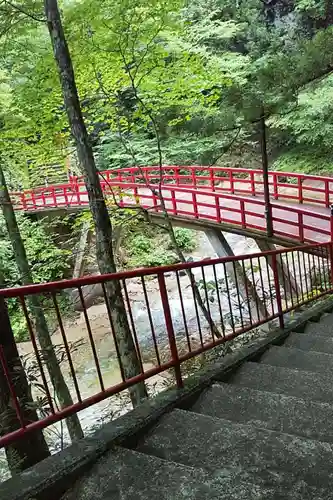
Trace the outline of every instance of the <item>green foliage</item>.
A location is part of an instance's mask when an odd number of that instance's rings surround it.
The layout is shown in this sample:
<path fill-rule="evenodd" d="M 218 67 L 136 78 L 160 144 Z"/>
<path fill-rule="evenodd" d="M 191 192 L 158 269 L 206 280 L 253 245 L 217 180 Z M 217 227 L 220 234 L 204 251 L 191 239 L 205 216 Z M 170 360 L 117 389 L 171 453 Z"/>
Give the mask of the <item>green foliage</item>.
<path fill-rule="evenodd" d="M 318 174 L 327 175 L 333 171 L 333 161 L 329 153 L 324 151 L 321 151 L 315 148 L 299 147 L 294 147 L 282 153 L 272 165 L 272 169 L 287 172 L 302 172 L 310 174 Z"/>
<path fill-rule="evenodd" d="M 172 264 L 177 262 L 178 260 L 175 254 L 166 248 L 165 240 L 164 236 L 159 234 L 159 231 L 151 232 L 148 231 L 147 236 L 135 233 L 129 239 L 125 246 L 125 248 L 129 256 L 127 264 L 128 267 L 153 267 Z"/>
<path fill-rule="evenodd" d="M 47 230 L 47 226 L 42 222 L 34 222 L 29 218 L 21 214 L 17 214 L 18 222 L 20 230 L 25 246 L 33 277 L 35 283 L 58 280 L 64 278 L 70 267 L 70 261 L 71 253 L 67 250 L 60 248 L 56 245 Z M 4 220 L 0 216 L 0 272 L 4 279 L 3 286 L 10 287 L 19 285 L 21 281 L 10 242 L 7 236 Z M 26 340 L 28 334 L 25 320 L 18 302 L 16 299 L 11 299 L 8 303 L 11 322 L 16 340 Z"/>
<path fill-rule="evenodd" d="M 189 252 L 193 251 L 196 247 L 197 242 L 196 244 L 195 232 L 188 229 L 182 228 L 174 228 L 174 233 L 177 244 L 181 250 L 185 252 Z"/>
<path fill-rule="evenodd" d="M 51 235 L 48 231 L 46 223 L 38 221 L 33 221 L 28 217 L 18 213 L 17 217 L 20 230 L 25 246 L 33 277 L 35 283 L 57 280 L 63 278 L 70 266 L 70 258 L 71 254 L 68 250 L 62 249 L 55 245 Z M 14 286 L 20 283 L 19 273 L 16 266 L 13 252 L 7 236 L 4 220 L 0 216 L 0 268 L 4 276 L 6 286 Z"/>
<path fill-rule="evenodd" d="M 132 136 L 128 136 L 121 139 L 118 134 L 110 135 L 103 138 L 100 145 L 96 148 L 98 168 L 102 170 L 107 169 L 129 167 L 135 165 L 145 166 L 150 165 L 158 165 L 159 161 L 156 139 L 150 137 L 139 133 Z M 182 165 L 208 165 L 221 155 L 225 142 L 222 138 L 214 136 L 208 137 L 203 137 L 195 133 L 182 133 L 184 134 L 167 137 L 161 139 L 161 147 L 164 155 L 163 162 L 166 165 L 173 165 L 177 164 Z M 186 148 L 183 147 L 186 142 Z"/>

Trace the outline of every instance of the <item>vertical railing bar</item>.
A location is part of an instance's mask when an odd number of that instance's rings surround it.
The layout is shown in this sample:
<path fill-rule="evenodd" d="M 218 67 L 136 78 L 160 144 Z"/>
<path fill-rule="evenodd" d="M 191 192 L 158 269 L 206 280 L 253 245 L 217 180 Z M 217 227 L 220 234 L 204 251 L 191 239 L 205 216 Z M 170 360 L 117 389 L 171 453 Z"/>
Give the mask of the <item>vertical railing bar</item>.
<path fill-rule="evenodd" d="M 236 285 L 238 304 L 241 322 L 241 327 L 244 328 L 244 321 L 242 308 L 240 292 L 239 291 L 239 285 L 238 278 L 236 270 L 236 266 L 234 261 L 232 261 L 233 270 L 235 282 L 235 287 Z"/>
<path fill-rule="evenodd" d="M 320 284 L 319 288 L 322 293 L 321 284 L 320 263 L 319 258 L 320 258 L 319 255 L 314 255 L 313 253 L 312 257 L 312 261 L 314 270 L 314 275 L 316 286 L 317 291 L 318 289 L 318 278 L 319 280 Z"/>
<path fill-rule="evenodd" d="M 209 317 L 209 326 L 211 331 L 212 341 L 215 342 L 215 339 L 213 327 L 211 312 L 209 301 L 208 293 L 207 288 L 206 278 L 205 274 L 204 267 L 201 268 L 203 282 L 204 288 L 205 297 L 207 306 L 207 310 Z"/>
<path fill-rule="evenodd" d="M 126 379 L 119 348 L 118 342 L 115 331 L 112 316 L 105 286 L 104 282 L 101 283 L 103 292 L 104 299 L 106 306 L 109 320 L 111 329 L 112 336 L 114 341 L 116 352 L 122 380 L 125 383 Z"/>
<path fill-rule="evenodd" d="M 141 276 L 141 282 L 144 295 L 145 303 L 146 304 L 149 323 L 152 335 L 155 352 L 157 361 L 159 366 L 161 365 L 160 357 L 157 343 L 156 338 L 155 330 L 151 313 L 149 300 L 146 287 L 144 276 Z"/>
<path fill-rule="evenodd" d="M 306 298 L 308 299 L 309 294 L 309 290 L 307 277 L 306 262 L 306 254 L 307 253 L 303 252 L 303 258 L 304 276 L 305 280 Z M 304 296 L 303 299 L 304 301 Z"/>
<path fill-rule="evenodd" d="M 322 286 L 323 287 L 325 292 L 327 291 L 327 282 L 325 276 L 325 261 L 328 262 L 327 255 L 327 246 L 325 246 L 322 250 L 320 258 L 320 278 Z"/>
<path fill-rule="evenodd" d="M 55 292 L 51 290 L 51 294 L 56 313 L 57 318 L 62 338 L 64 343 L 65 349 L 67 356 L 74 385 L 77 397 L 79 402 L 83 402 L 82 401 L 81 395 L 74 367 L 73 362 L 68 343 L 61 316 Z"/>
<path fill-rule="evenodd" d="M 326 248 L 326 258 L 327 278 L 328 290 L 332 289 L 331 288 L 331 274 L 329 270 L 330 269 L 331 259 L 331 248 L 332 246 L 330 242 Z"/>
<path fill-rule="evenodd" d="M 333 242 L 331 241 L 329 245 L 329 254 L 330 260 L 329 264 L 330 274 L 330 290 L 333 290 Z"/>
<path fill-rule="evenodd" d="M 9 368 L 7 363 L 5 354 L 4 349 L 2 344 L 0 344 L 0 364 L 2 367 L 4 374 L 6 380 L 8 385 L 9 391 L 11 395 L 15 409 L 15 412 L 20 424 L 22 429 L 25 429 L 26 427 L 24 420 L 20 403 L 18 398 L 16 394 L 14 384 L 13 384 Z"/>
<path fill-rule="evenodd" d="M 272 254 L 272 267 L 273 273 L 276 292 L 276 300 L 279 318 L 279 322 L 281 330 L 282 329 L 284 329 L 284 321 L 282 304 L 280 288 L 279 277 L 276 254 Z"/>
<path fill-rule="evenodd" d="M 40 371 L 46 394 L 49 405 L 52 413 L 55 414 L 54 406 L 53 402 L 46 378 L 42 360 L 39 352 L 34 332 L 32 326 L 31 321 L 27 307 L 25 302 L 25 298 L 21 296 L 20 299 L 21 304 L 25 317 L 29 333 L 34 350 L 36 357 L 37 363 Z"/>
<path fill-rule="evenodd" d="M 331 251 L 331 243 L 329 243 L 329 244 L 326 248 L 326 260 L 327 278 L 328 290 L 332 289 L 331 288 L 331 275 L 329 271 L 330 267 Z"/>
<path fill-rule="evenodd" d="M 219 311 L 221 323 L 223 337 L 225 337 L 225 328 L 223 316 L 222 307 L 221 301 L 219 288 L 216 270 L 216 266 L 217 265 L 213 264 L 213 270 L 217 296 Z"/>
<path fill-rule="evenodd" d="M 324 250 L 323 248 L 318 257 L 318 269 L 320 282 L 321 290 L 322 288 L 325 292 L 327 291 L 325 278 L 324 269 L 324 265 L 323 250 Z"/>
<path fill-rule="evenodd" d="M 265 310 L 265 311 L 269 311 L 268 310 L 266 303 L 266 300 L 264 283 L 262 273 L 262 271 L 260 259 L 259 257 L 257 258 L 258 262 L 259 273 L 260 279 L 260 283 L 262 290 L 262 298 Z"/>
<path fill-rule="evenodd" d="M 271 278 L 271 272 L 270 267 L 268 262 L 268 258 L 266 255 L 265 258 L 266 270 L 268 281 L 269 291 L 271 306 L 271 311 L 273 316 L 275 313 L 274 302 L 272 289 Z"/>
<path fill-rule="evenodd" d="M 83 294 L 81 286 L 79 286 L 78 289 L 80 300 L 83 308 L 83 312 L 87 330 L 90 343 L 98 376 L 99 381 L 102 392 L 103 391 L 105 390 L 104 384 L 99 362 L 95 344 L 91 328 L 89 319 L 86 308 Z"/>
<path fill-rule="evenodd" d="M 226 284 L 227 296 L 229 307 L 230 316 L 231 320 L 231 325 L 233 333 L 235 332 L 235 324 L 232 309 L 232 305 L 230 296 L 230 292 L 228 280 L 228 275 L 226 270 L 226 266 L 225 262 L 222 262 L 223 266 L 225 279 Z"/>
<path fill-rule="evenodd" d="M 287 294 L 286 279 L 285 272 L 283 264 L 283 255 L 284 254 L 280 253 L 281 272 L 282 278 L 282 282 L 284 297 L 285 303 L 287 306 L 288 302 Z M 276 263 L 277 267 L 279 265 L 276 257 Z M 281 294 L 281 288 L 280 290 L 280 296 Z M 281 298 L 282 300 L 282 297 Z"/>
<path fill-rule="evenodd" d="M 297 276 L 295 263 L 295 259 L 294 252 L 291 252 L 292 267 L 293 277 L 293 281 L 295 284 L 296 303 L 297 305 L 299 300 L 298 293 L 299 288 L 298 285 Z"/>
<path fill-rule="evenodd" d="M 256 284 L 253 267 L 253 260 L 251 256 L 249 259 L 250 263 L 250 267 L 251 271 L 252 282 L 254 290 L 256 290 Z M 261 320 L 260 319 L 260 312 L 258 302 L 258 296 L 256 292 L 254 295 L 254 299 L 256 307 L 257 315 L 257 321 Z"/>
<path fill-rule="evenodd" d="M 310 255 L 309 253 L 309 258 L 311 263 L 313 272 L 312 277 L 311 283 L 313 288 L 313 283 L 316 283 L 317 281 L 317 274 L 316 265 L 314 257 L 315 257 L 313 253 Z"/>
<path fill-rule="evenodd" d="M 140 367 L 141 373 L 144 373 L 141 351 L 137 334 L 133 316 L 127 287 L 125 278 L 122 282 L 125 298 L 125 302 L 127 305 L 129 317 L 133 335 L 138 358 Z"/>
<path fill-rule="evenodd" d="M 193 299 L 194 303 L 195 310 L 197 321 L 198 326 L 198 330 L 200 341 L 201 347 L 203 347 L 204 346 L 202 332 L 200 319 L 198 306 L 194 290 L 193 285 L 192 287 L 191 285 Z M 194 276 L 193 279 L 195 279 Z M 192 285 L 192 283 L 190 284 Z"/>
<path fill-rule="evenodd" d="M 310 283 L 310 293 L 312 296 L 312 288 L 313 278 L 311 265 L 311 261 L 309 252 L 307 252 L 307 258 L 309 269 L 309 273 Z M 308 298 L 310 298 L 309 296 Z"/>
<path fill-rule="evenodd" d="M 177 270 L 175 273 L 179 297 L 180 299 L 181 309 L 183 318 L 184 326 L 185 333 L 189 350 L 189 352 L 192 352 L 191 343 L 187 324 L 187 320 L 184 305 L 183 298 L 181 290 L 180 282 L 179 273 Z"/>
<path fill-rule="evenodd" d="M 291 306 L 294 307 L 294 300 L 292 283 L 290 269 L 288 256 L 288 252 L 285 253 L 287 269 L 289 285 L 290 296 L 291 302 Z M 282 255 L 281 257 L 281 263 L 282 261 Z"/>
<path fill-rule="evenodd" d="M 166 327 L 168 335 L 170 349 L 173 363 L 174 363 L 175 375 L 178 389 L 183 387 L 183 382 L 182 378 L 181 369 L 176 341 L 174 332 L 172 319 L 169 302 L 168 295 L 165 282 L 165 278 L 163 273 L 159 273 L 158 276 L 159 288 L 161 299 L 165 320 Z"/>
<path fill-rule="evenodd" d="M 298 249 L 297 253 L 297 257 L 299 269 L 299 281 L 300 285 L 301 293 L 302 296 L 300 301 L 299 302 L 299 303 L 303 301 L 304 296 L 303 279 L 303 275 L 302 271 L 300 255 L 300 251 Z"/>
<path fill-rule="evenodd" d="M 247 300 L 247 304 L 249 316 L 250 324 L 254 323 L 253 322 L 252 319 L 251 303 L 249 294 L 248 285 L 247 275 L 245 267 L 245 262 L 243 259 L 241 263 L 244 277 L 245 292 Z"/>

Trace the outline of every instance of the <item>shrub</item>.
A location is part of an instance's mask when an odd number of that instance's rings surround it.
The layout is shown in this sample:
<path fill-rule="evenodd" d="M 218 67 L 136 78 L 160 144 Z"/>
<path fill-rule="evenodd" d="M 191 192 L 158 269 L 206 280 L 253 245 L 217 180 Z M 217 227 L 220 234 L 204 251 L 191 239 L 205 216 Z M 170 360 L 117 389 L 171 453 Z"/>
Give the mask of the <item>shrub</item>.
<path fill-rule="evenodd" d="M 175 228 L 174 231 L 175 236 L 177 244 L 182 251 L 188 252 L 193 251 L 196 247 L 196 245 L 195 232 L 188 229 L 182 228 Z"/>

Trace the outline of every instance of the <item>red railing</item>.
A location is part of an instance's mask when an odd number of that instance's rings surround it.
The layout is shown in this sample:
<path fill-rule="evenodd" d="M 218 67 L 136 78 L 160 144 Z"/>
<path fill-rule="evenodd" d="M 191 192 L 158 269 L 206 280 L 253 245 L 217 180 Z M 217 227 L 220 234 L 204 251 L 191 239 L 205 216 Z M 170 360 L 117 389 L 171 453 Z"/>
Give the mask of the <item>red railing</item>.
<path fill-rule="evenodd" d="M 163 187 L 162 192 L 170 215 L 211 221 L 221 224 L 236 226 L 248 230 L 266 231 L 266 226 L 263 193 L 263 182 L 261 170 L 234 169 L 193 166 L 188 167 L 174 166 L 166 166 L 161 169 L 154 167 L 130 168 L 100 172 L 103 191 L 114 198 L 123 206 L 137 203 L 147 210 L 161 211 L 158 196 L 152 191 L 159 182 Z M 289 173 L 269 172 L 269 183 L 272 199 L 274 235 L 303 243 L 323 242 L 333 235 L 333 228 L 327 208 L 330 204 L 333 191 L 333 178 Z M 83 178 L 72 177 L 69 184 L 49 186 L 12 194 L 16 208 L 28 211 L 67 207 L 88 206 L 88 197 Z M 315 204 L 316 207 L 294 206 L 290 202 L 301 204 Z"/>
<path fill-rule="evenodd" d="M 254 170 L 212 168 L 208 170 L 203 167 L 165 167 L 160 173 L 153 167 L 140 169 L 124 169 L 120 171 L 108 171 L 101 173 L 103 192 L 122 206 L 140 205 L 144 209 L 160 213 L 162 208 L 155 190 L 157 181 L 162 181 L 162 195 L 169 214 L 173 216 L 212 222 L 249 231 L 266 231 L 265 206 L 262 196 L 263 182 L 259 179 L 260 171 Z M 314 243 L 326 241 L 333 237 L 333 227 L 327 206 L 330 202 L 332 179 L 316 176 L 306 176 L 299 174 L 283 174 L 276 172 L 270 172 L 270 185 L 273 190 L 273 200 L 272 204 L 273 226 L 273 235 L 281 239 L 304 243 Z M 72 206 L 88 206 L 88 196 L 84 183 L 79 179 L 73 179 L 69 184 L 39 188 L 19 194 L 13 195 L 17 209 L 32 210 L 39 210 Z M 304 186 L 304 180 L 322 182 L 324 187 Z M 299 202 L 316 203 L 314 207 L 289 203 L 282 200 L 291 200 Z M 283 176 L 289 179 L 290 183 L 278 181 Z M 297 185 L 290 182 L 297 179 Z M 306 196 L 307 191 L 313 195 Z"/>
<path fill-rule="evenodd" d="M 146 167 L 132 167 L 119 170 L 107 170 L 100 173 L 102 180 L 109 182 L 130 183 L 143 183 L 152 184 L 163 183 L 172 183 L 178 186 L 182 185 L 204 187 L 220 192 L 227 192 L 231 194 L 241 194 L 255 196 L 264 196 L 264 186 L 262 170 L 258 169 L 232 168 L 196 166 L 165 166 L 161 169 L 153 166 Z M 329 177 L 296 173 L 274 171 L 270 171 L 268 177 L 270 191 L 274 200 L 292 200 L 298 203 L 314 203 L 329 208 L 333 193 L 333 177 Z M 72 181 L 83 182 L 83 177 L 71 177 Z"/>
<path fill-rule="evenodd" d="M 101 276 L 0 290 L 0 295 L 10 307 L 16 307 L 25 322 L 30 341 L 25 347 L 35 361 L 36 371 L 32 382 L 32 394 L 38 408 L 39 420 L 35 422 L 24 421 L 21 403 L 15 392 L 15 373 L 9 368 L 4 352 L 4 346 L 0 343 L 0 365 L 7 381 L 12 401 L 11 408 L 16 410 L 18 429 L 0 437 L 0 446 L 5 446 L 23 437 L 34 429 L 42 429 L 71 415 L 82 411 L 143 381 L 149 384 L 152 378 L 162 373 L 174 372 L 176 382 L 181 388 L 185 376 L 186 361 L 242 336 L 248 331 L 275 320 L 283 327 L 286 314 L 298 309 L 303 305 L 333 292 L 332 267 L 333 243 L 323 244 L 269 252 L 149 269 L 142 269 Z M 73 398 L 73 405 L 59 409 L 50 398 L 53 391 L 42 360 L 47 356 L 39 346 L 33 311 L 29 306 L 32 295 L 38 297 L 40 305 L 46 314 L 50 330 L 55 332 L 52 338 L 57 352 L 61 352 L 61 365 Z M 140 368 L 135 376 L 126 379 L 122 358 L 119 354 L 117 333 L 110 308 L 106 300 L 108 284 L 119 283 Z M 100 325 L 87 310 L 86 295 L 88 285 L 99 285 L 103 311 L 103 339 L 98 329 Z M 78 304 L 82 314 L 79 327 L 82 338 L 78 356 L 70 347 L 71 338 L 70 333 L 74 320 L 68 310 Z M 192 272 L 206 308 L 206 315 L 202 313 L 187 274 L 188 270 Z M 81 375 L 89 364 L 96 387 L 82 386 Z M 111 358 L 115 360 L 119 381 L 109 382 L 110 364 L 103 363 Z M 282 263 L 286 272 L 280 272 Z M 40 398 L 40 392 L 48 397 Z M 44 407 L 38 406 L 42 399 Z M 29 370 L 25 368 L 29 379 Z"/>

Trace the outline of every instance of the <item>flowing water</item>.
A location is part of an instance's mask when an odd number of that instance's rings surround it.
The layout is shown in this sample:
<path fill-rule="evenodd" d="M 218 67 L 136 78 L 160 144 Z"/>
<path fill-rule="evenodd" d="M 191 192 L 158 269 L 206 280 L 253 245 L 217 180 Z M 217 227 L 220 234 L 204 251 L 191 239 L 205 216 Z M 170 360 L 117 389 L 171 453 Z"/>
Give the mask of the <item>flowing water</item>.
<path fill-rule="evenodd" d="M 82 398 L 86 398 L 100 391 L 100 385 L 87 333 L 83 314 L 64 325 L 68 341 L 78 346 L 72 355 L 79 384 Z M 110 387 L 122 381 L 121 380 L 115 349 L 105 304 L 97 304 L 87 310 L 101 368 L 105 387 Z M 133 279 L 128 285 L 133 317 L 141 352 L 144 360 L 144 368 L 153 367 L 156 362 L 156 357 L 145 297 L 142 291 L 141 280 Z M 131 407 L 126 394 L 105 400 L 79 413 L 81 424 L 86 434 L 91 433 L 103 423 L 127 411 Z M 165 349 L 168 344 L 163 310 L 157 280 L 147 280 L 147 295 L 151 312 L 151 318 L 157 343 L 160 349 Z M 178 284 L 174 273 L 166 277 L 166 283 L 175 334 L 179 343 L 185 341 L 184 319 L 179 294 Z M 184 308 L 186 312 L 186 322 L 191 340 L 197 343 L 200 331 L 192 289 L 186 275 L 180 278 Z M 224 235 L 236 255 L 253 253 L 259 250 L 253 240 L 229 233 Z M 57 451 L 69 441 L 64 424 L 58 424 L 45 431 L 47 439 L 53 452 Z M 198 233 L 198 247 L 191 255 L 194 260 L 217 257 L 204 233 Z M 152 393 L 161 391 L 170 381 L 167 375 L 160 375 L 148 380 L 148 390 Z M 221 297 L 223 310 L 229 311 L 231 298 L 236 310 L 239 305 L 235 289 L 231 287 Z M 62 365 L 65 377 L 75 400 L 75 391 L 69 368 L 64 360 Z M 210 311 L 213 321 L 220 322 L 220 314 L 217 302 L 210 302 Z M 33 355 L 30 343 L 23 343 L 19 345 L 20 354 L 26 358 Z M 0 480 L 8 477 L 4 455 L 0 454 Z M 208 326 L 200 313 L 203 336 L 210 335 Z M 213 270 L 208 266 L 205 271 L 205 278 L 208 282 L 214 279 Z M 217 278 L 223 282 L 225 278 L 223 267 L 217 266 Z M 52 336 L 55 345 L 63 344 L 59 331 Z M 202 278 L 202 272 L 199 268 L 193 271 L 198 282 Z"/>

